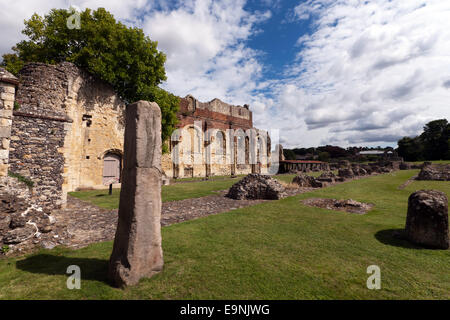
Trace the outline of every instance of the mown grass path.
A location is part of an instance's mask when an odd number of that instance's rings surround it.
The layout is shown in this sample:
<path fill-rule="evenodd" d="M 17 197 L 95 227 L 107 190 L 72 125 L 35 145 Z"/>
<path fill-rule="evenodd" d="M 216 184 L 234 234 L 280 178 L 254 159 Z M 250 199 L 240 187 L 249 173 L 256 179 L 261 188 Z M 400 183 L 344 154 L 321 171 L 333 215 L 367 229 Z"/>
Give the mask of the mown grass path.
<path fill-rule="evenodd" d="M 17 259 L 0 260 L 0 299 L 24 298 L 57 299 L 450 299 L 450 276 L 449 272 L 450 250 L 427 250 L 415 247 L 404 241 L 392 238 L 392 230 L 404 228 L 408 195 L 415 190 L 426 188 L 442 190 L 450 196 L 450 182 L 414 182 L 402 190 L 397 188 L 418 171 L 410 170 L 356 180 L 277 201 L 268 202 L 163 228 L 164 271 L 151 279 L 142 280 L 138 286 L 124 290 L 114 289 L 106 283 L 107 265 L 113 242 L 100 243 L 78 250 L 59 249 L 41 252 Z M 304 206 L 299 201 L 308 197 L 349 198 L 375 204 L 375 208 L 366 215 L 358 215 Z M 80 265 L 82 272 L 82 290 L 68 290 L 66 286 L 66 268 L 72 264 Z M 368 290 L 366 286 L 368 265 L 378 265 L 381 269 L 381 290 Z"/>

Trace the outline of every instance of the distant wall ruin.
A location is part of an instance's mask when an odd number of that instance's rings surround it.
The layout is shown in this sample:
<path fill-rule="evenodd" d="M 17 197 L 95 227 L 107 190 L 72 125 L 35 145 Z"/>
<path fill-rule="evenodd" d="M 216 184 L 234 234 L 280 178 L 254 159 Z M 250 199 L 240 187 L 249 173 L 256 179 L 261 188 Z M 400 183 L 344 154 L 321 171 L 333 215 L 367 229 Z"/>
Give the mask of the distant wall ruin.
<path fill-rule="evenodd" d="M 178 137 L 167 142 L 169 146 L 170 154 L 163 155 L 162 167 L 166 175 L 174 178 L 231 175 L 266 172 L 267 166 L 267 160 L 260 163 L 252 163 L 250 155 L 253 151 L 255 155 L 269 157 L 271 148 L 270 140 L 263 132 L 253 127 L 252 114 L 248 105 L 238 106 L 228 104 L 218 99 L 214 99 L 208 102 L 201 102 L 189 95 L 180 100 L 180 109 L 177 116 L 179 121 L 177 127 L 181 132 Z M 254 128 L 257 136 L 258 142 L 252 145 L 246 131 Z M 219 163 L 208 164 L 207 156 L 218 159 L 223 157 L 223 161 Z M 227 134 L 230 129 L 239 134 L 231 137 Z M 233 152 L 233 162 L 228 162 L 230 155 L 225 152 Z M 212 136 L 206 136 L 207 131 L 212 132 Z M 251 150 L 252 146 L 259 150 Z M 241 156 L 244 161 L 238 161 Z M 177 164 L 174 158 L 179 159 Z M 199 157 L 201 161 L 194 159 Z"/>

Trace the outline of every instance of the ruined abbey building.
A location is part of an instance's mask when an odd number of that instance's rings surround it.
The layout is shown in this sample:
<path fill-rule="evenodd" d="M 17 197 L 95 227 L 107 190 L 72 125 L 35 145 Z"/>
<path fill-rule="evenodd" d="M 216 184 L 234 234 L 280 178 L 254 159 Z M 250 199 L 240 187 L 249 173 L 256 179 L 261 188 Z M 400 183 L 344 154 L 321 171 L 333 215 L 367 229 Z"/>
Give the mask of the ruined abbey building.
<path fill-rule="evenodd" d="M 267 172 L 267 168 L 270 163 L 271 149 L 270 138 L 266 132 L 253 127 L 252 114 L 248 105 L 236 106 L 225 103 L 217 99 L 204 103 L 189 95 L 180 101 L 180 109 L 178 113 L 178 129 L 172 136 L 171 140 L 166 142 L 169 146 L 170 154 L 163 155 L 162 167 L 165 175 L 172 178 L 220 176 Z"/>
<path fill-rule="evenodd" d="M 33 199 L 38 205 L 48 208 L 59 207 L 66 202 L 67 192 L 88 188 L 103 188 L 107 185 L 120 182 L 124 137 L 124 114 L 126 105 L 109 84 L 68 62 L 64 62 L 57 65 L 50 65 L 39 63 L 30 63 L 23 68 L 17 78 L 0 68 L 0 133 L 2 140 L 0 151 L 0 176 L 5 177 L 9 171 L 31 180 L 34 184 L 31 194 Z M 224 134 L 226 129 L 240 129 L 245 130 L 253 128 L 251 112 L 247 106 L 233 106 L 216 99 L 206 103 L 201 103 L 191 96 L 181 99 L 178 125 L 186 134 L 176 141 L 167 141 L 171 153 L 163 155 L 162 166 L 163 172 L 168 178 L 240 174 L 255 172 L 264 172 L 266 164 L 260 162 L 251 164 L 249 160 L 250 149 L 249 141 L 244 138 L 235 137 L 229 142 Z M 235 155 L 240 145 L 245 152 L 243 161 L 224 162 L 220 164 L 196 163 L 186 160 L 190 156 L 205 159 L 205 149 L 210 150 L 215 156 L 223 154 L 232 145 Z M 183 148 L 192 137 L 192 143 L 196 135 L 200 136 L 209 128 L 218 129 L 215 137 L 201 144 L 191 143 Z M 270 156 L 270 139 L 259 140 L 258 155 L 263 156 Z M 194 126 L 194 122 L 200 123 L 202 133 Z M 185 160 L 174 163 L 173 158 Z"/>

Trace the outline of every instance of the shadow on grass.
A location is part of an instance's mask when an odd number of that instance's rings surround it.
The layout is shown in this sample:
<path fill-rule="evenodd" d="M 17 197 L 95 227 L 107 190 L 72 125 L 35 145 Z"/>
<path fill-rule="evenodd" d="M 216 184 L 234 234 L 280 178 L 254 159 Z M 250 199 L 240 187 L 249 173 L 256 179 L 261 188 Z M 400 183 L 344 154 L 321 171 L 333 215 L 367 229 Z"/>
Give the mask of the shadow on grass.
<path fill-rule="evenodd" d="M 423 249 L 423 247 L 418 246 L 411 243 L 407 240 L 405 239 L 404 234 L 404 229 L 388 229 L 379 231 L 375 234 L 375 238 L 382 243 L 388 245 L 405 248 L 410 249 Z"/>
<path fill-rule="evenodd" d="M 69 275 L 65 272 L 70 265 L 76 265 L 80 267 L 81 271 L 81 278 L 84 280 L 93 280 L 102 282 L 110 285 L 107 278 L 108 266 L 109 261 L 100 259 L 90 258 L 81 258 L 61 256 L 46 254 L 38 254 L 16 262 L 16 267 L 21 270 L 37 274 L 56 275 Z"/>

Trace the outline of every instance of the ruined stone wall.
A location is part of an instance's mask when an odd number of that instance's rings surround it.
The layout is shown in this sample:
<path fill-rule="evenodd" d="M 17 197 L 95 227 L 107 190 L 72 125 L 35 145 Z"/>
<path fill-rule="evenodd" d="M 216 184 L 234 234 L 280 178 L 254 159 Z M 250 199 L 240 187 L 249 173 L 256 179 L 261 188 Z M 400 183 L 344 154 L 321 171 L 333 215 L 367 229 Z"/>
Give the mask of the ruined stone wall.
<path fill-rule="evenodd" d="M 19 78 L 20 82 L 16 96 L 16 100 L 20 107 L 13 112 L 13 121 L 11 133 L 10 155 L 9 159 L 10 170 L 34 181 L 33 195 L 43 207 L 52 207 L 61 205 L 63 177 L 61 176 L 64 164 L 64 158 L 60 151 L 65 138 L 64 124 L 71 120 L 66 117 L 64 109 L 64 98 L 66 81 L 63 72 L 54 68 L 47 70 L 43 64 L 28 64 L 21 72 Z"/>
<path fill-rule="evenodd" d="M 45 207 L 57 207 L 65 202 L 66 192 L 85 187 L 102 187 L 103 171 L 103 157 L 106 152 L 111 151 L 121 154 L 123 147 L 123 114 L 125 106 L 109 85 L 70 63 L 62 63 L 58 65 L 48 65 L 39 63 L 27 64 L 20 73 L 20 84 L 16 95 L 21 109 L 14 111 L 10 151 L 11 170 L 31 179 L 35 184 L 33 191 Z"/>
<path fill-rule="evenodd" d="M 6 70 L 4 68 L 0 68 L 0 177 L 5 177 L 8 173 L 9 151 L 12 120 L 12 114 L 14 106 L 16 87 L 18 84 L 18 79 Z"/>
<path fill-rule="evenodd" d="M 16 113 L 14 117 L 11 135 L 10 158 L 10 171 L 17 173 L 33 181 L 33 195 L 38 200 L 39 204 L 45 207 L 56 207 L 61 205 L 63 196 L 62 191 L 63 178 L 62 175 L 64 164 L 64 158 L 59 149 L 63 147 L 65 134 L 64 125 L 64 120 L 52 120 L 44 118 L 31 117 Z"/>
<path fill-rule="evenodd" d="M 70 69 L 71 74 L 66 101 L 67 109 L 67 114 L 73 121 L 66 136 L 63 150 L 65 159 L 64 178 L 65 176 L 64 190 L 69 191 L 86 188 L 103 188 L 103 158 L 109 152 L 114 153 L 121 156 L 123 152 L 125 103 L 116 95 L 112 87 L 72 65 Z"/>
<path fill-rule="evenodd" d="M 215 99 L 207 103 L 200 102 L 191 96 L 187 96 L 187 97 L 180 99 L 180 109 L 178 113 L 178 118 L 179 122 L 177 127 L 181 128 L 187 125 L 191 125 L 196 121 L 204 121 L 204 129 L 215 128 L 225 130 L 230 128 L 235 129 L 249 129 L 253 127 L 252 117 L 252 113 L 248 108 L 239 106 L 234 106 L 223 102 L 218 99 Z"/>

